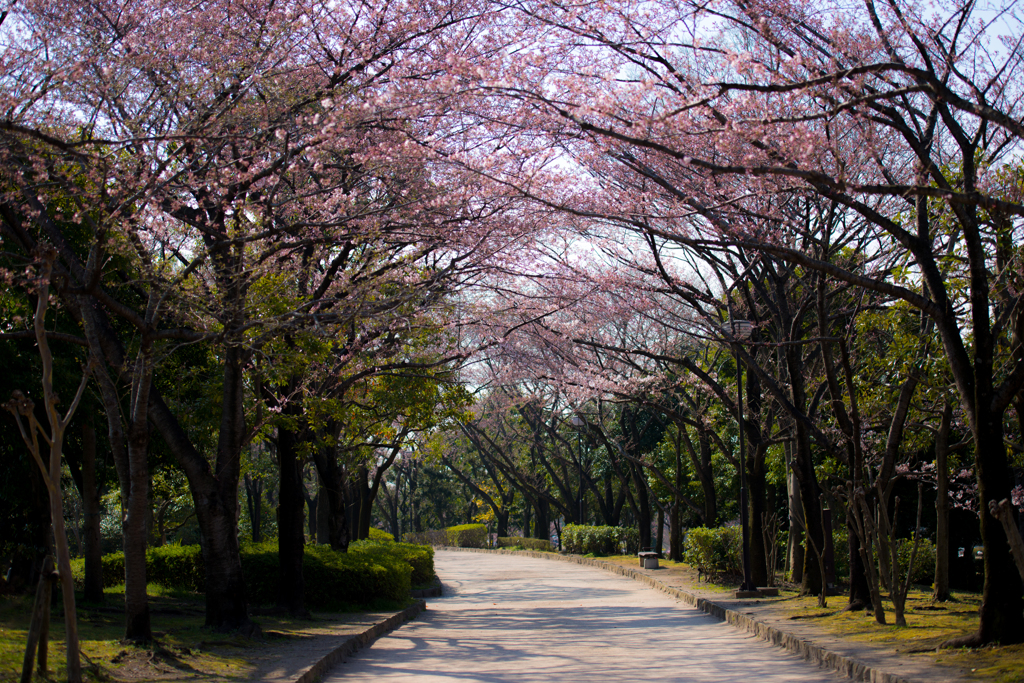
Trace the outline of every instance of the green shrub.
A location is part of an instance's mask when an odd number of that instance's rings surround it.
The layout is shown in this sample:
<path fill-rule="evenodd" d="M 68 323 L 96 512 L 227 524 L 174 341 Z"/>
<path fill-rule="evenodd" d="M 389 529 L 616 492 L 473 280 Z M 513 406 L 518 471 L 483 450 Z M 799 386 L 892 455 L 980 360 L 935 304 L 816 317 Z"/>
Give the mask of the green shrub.
<path fill-rule="evenodd" d="M 640 542 L 639 529 L 631 527 L 629 528 L 619 528 L 621 549 L 624 554 L 631 555 L 637 554 L 640 549 Z"/>
<path fill-rule="evenodd" d="M 205 578 L 205 567 L 200 545 L 166 545 L 158 548 L 147 549 L 147 581 L 162 585 L 197 592 L 204 592 Z"/>
<path fill-rule="evenodd" d="M 431 548 L 378 541 L 355 542 L 355 552 L 343 553 L 331 550 L 328 546 L 306 546 L 304 550 L 303 572 L 306 602 L 320 610 L 328 610 L 350 605 L 367 604 L 377 599 L 403 601 L 408 597 L 414 573 L 425 583 L 433 579 L 433 552 Z M 167 587 L 199 592 L 204 590 L 204 567 L 200 546 L 164 546 L 147 550 L 147 580 Z M 277 601 L 279 581 L 279 561 L 277 543 L 270 541 L 259 544 L 247 544 L 241 548 L 241 561 L 249 599 L 254 604 L 272 604 Z M 103 556 L 103 578 L 105 588 L 124 583 L 124 553 L 118 552 Z M 76 559 L 71 562 L 76 585 L 80 588 L 84 577 L 84 560 Z"/>
<path fill-rule="evenodd" d="M 917 554 L 915 558 L 913 570 L 911 574 L 911 582 L 915 584 L 931 585 L 934 579 L 936 556 L 936 546 L 929 539 L 921 538 L 919 544 Z M 897 554 L 900 577 L 905 577 L 910 562 L 910 558 L 914 543 L 912 539 L 898 539 L 897 544 Z"/>
<path fill-rule="evenodd" d="M 850 561 L 848 529 L 845 524 L 837 524 L 833 520 L 833 551 L 835 572 L 837 579 L 844 578 L 849 580 L 850 570 L 849 559 Z"/>
<path fill-rule="evenodd" d="M 393 535 L 382 530 L 370 526 L 368 540 L 375 541 L 393 541 L 395 540 Z"/>
<path fill-rule="evenodd" d="M 407 532 L 403 534 L 403 541 L 407 543 L 437 547 L 442 547 L 447 545 L 447 535 L 445 530 L 429 530 L 424 532 Z"/>
<path fill-rule="evenodd" d="M 122 550 L 102 556 L 102 569 L 103 587 L 109 587 L 123 584 L 125 579 L 124 571 L 124 556 Z M 71 564 L 73 579 L 76 589 L 81 590 L 84 586 L 84 558 L 72 558 Z"/>
<path fill-rule="evenodd" d="M 520 548 L 529 550 L 544 551 L 552 551 L 552 547 L 550 541 L 543 539 L 539 539 L 519 537 L 498 537 L 497 542 L 497 547 L 502 548 Z"/>
<path fill-rule="evenodd" d="M 563 550 L 572 554 L 592 554 L 597 555 L 636 554 L 639 544 L 639 535 L 637 530 L 610 526 L 592 526 L 569 524 L 562 528 L 561 541 Z"/>
<path fill-rule="evenodd" d="M 433 581 L 435 575 L 434 566 L 434 551 L 432 547 L 407 543 L 397 543 L 370 539 L 350 543 L 349 548 L 349 553 L 362 553 L 372 555 L 385 555 L 395 558 L 408 564 L 412 567 L 411 581 L 413 585 L 421 585 Z"/>
<path fill-rule="evenodd" d="M 447 545 L 455 547 L 483 548 L 487 547 L 488 535 L 486 526 L 482 524 L 465 524 L 446 528 L 446 535 Z"/>
<path fill-rule="evenodd" d="M 147 582 L 200 593 L 204 590 L 204 564 L 200 547 L 196 545 L 189 546 L 168 545 L 160 547 L 147 549 Z M 103 555 L 102 562 L 103 587 L 117 586 L 125 582 L 124 556 L 122 551 Z M 84 579 L 84 559 L 78 558 L 72 560 L 72 571 L 76 586 L 80 587 Z"/>
<path fill-rule="evenodd" d="M 303 573 L 306 603 L 318 610 L 329 610 L 348 605 L 365 604 L 377 599 L 401 601 L 408 597 L 411 586 L 412 567 L 390 553 L 368 548 L 360 552 L 341 553 L 325 545 L 311 545 L 304 548 Z M 277 544 L 273 541 L 245 547 L 242 554 L 242 564 L 249 598 L 255 604 L 272 604 L 277 601 L 279 581 L 279 564 Z"/>
<path fill-rule="evenodd" d="M 714 579 L 722 574 L 739 572 L 741 567 L 742 533 L 740 527 L 720 527 L 716 528 L 696 527 L 688 530 L 684 542 L 684 562 L 707 576 L 709 580 Z"/>

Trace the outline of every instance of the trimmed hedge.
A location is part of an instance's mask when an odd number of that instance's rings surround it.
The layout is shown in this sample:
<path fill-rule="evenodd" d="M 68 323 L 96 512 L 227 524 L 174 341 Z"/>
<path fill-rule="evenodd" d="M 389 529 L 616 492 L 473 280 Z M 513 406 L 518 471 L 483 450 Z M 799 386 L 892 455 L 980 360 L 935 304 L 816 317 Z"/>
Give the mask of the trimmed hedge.
<path fill-rule="evenodd" d="M 375 541 L 393 541 L 395 540 L 393 535 L 380 529 L 371 526 L 369 530 L 368 540 Z"/>
<path fill-rule="evenodd" d="M 361 553 L 372 556 L 386 555 L 404 562 L 412 567 L 411 581 L 413 585 L 420 585 L 430 583 L 435 578 L 434 563 L 434 551 L 432 547 L 407 543 L 397 543 L 385 541 L 379 541 L 372 539 L 352 542 L 349 546 L 349 553 Z"/>
<path fill-rule="evenodd" d="M 561 537 L 561 542 L 563 550 L 569 553 L 582 555 L 591 554 L 598 555 L 635 554 L 639 549 L 639 534 L 638 529 L 607 526 L 590 526 L 569 524 L 562 528 Z"/>
<path fill-rule="evenodd" d="M 402 601 L 408 598 L 415 566 L 417 577 L 428 576 L 421 584 L 433 579 L 433 549 L 401 544 L 365 541 L 351 553 L 336 552 L 325 546 L 310 545 L 304 548 L 303 572 L 306 602 L 322 611 L 355 604 L 366 604 L 377 599 Z M 204 590 L 204 566 L 199 545 L 187 546 L 165 546 L 147 550 L 147 580 L 166 587 L 200 592 Z M 279 572 L 278 548 L 275 541 L 242 546 L 241 559 L 249 599 L 254 604 L 273 604 L 278 598 Z M 106 588 L 124 583 L 124 553 L 118 552 L 103 556 L 103 581 Z M 76 584 L 80 585 L 84 578 L 84 559 L 71 560 Z"/>
<path fill-rule="evenodd" d="M 446 528 L 446 537 L 447 545 L 455 547 L 484 548 L 488 547 L 488 536 L 487 527 L 483 524 L 466 524 Z"/>
<path fill-rule="evenodd" d="M 742 530 L 738 527 L 720 527 L 716 528 L 696 527 L 688 530 L 684 542 L 684 561 L 699 572 L 705 574 L 708 580 L 716 578 L 723 573 L 735 573 L 741 571 Z"/>
<path fill-rule="evenodd" d="M 403 541 L 411 544 L 441 547 L 447 545 L 447 535 L 445 530 L 429 530 L 422 532 L 407 532 L 403 534 Z"/>
<path fill-rule="evenodd" d="M 412 567 L 393 555 L 368 549 L 362 552 L 340 553 L 325 545 L 312 545 L 304 547 L 303 575 L 305 586 L 305 599 L 308 605 L 315 605 L 318 610 L 331 609 L 350 604 L 364 604 L 377 599 L 400 601 L 407 599 L 411 586 Z M 271 604 L 277 601 L 279 580 L 279 564 L 277 543 L 272 541 L 256 545 L 248 545 L 242 551 L 242 565 L 250 600 L 256 604 Z"/>
<path fill-rule="evenodd" d="M 521 537 L 497 537 L 497 548 L 521 548 L 529 550 L 546 551 L 553 551 L 550 541 L 542 539 L 527 538 Z"/>

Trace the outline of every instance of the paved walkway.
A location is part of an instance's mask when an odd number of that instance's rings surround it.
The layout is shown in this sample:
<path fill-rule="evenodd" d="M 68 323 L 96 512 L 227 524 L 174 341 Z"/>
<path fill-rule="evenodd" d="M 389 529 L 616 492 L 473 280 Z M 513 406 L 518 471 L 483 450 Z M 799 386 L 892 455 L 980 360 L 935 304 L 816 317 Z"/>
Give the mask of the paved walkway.
<path fill-rule="evenodd" d="M 341 664 L 322 679 L 326 682 L 401 681 L 543 682 L 562 681 L 689 681 L 704 683 L 747 682 L 834 682 L 846 680 L 733 628 L 669 596 L 628 579 L 595 568 L 540 559 L 438 550 L 434 562 L 445 587 L 445 597 L 430 600 L 427 612 Z"/>

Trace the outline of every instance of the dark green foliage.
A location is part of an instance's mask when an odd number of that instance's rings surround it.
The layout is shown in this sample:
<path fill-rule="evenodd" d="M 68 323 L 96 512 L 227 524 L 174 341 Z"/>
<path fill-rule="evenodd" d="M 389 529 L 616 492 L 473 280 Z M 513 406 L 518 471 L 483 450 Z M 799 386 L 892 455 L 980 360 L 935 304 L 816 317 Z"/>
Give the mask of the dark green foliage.
<path fill-rule="evenodd" d="M 553 551 L 550 541 L 543 539 L 539 539 L 519 537 L 498 537 L 497 542 L 497 547 L 502 548 L 520 548 L 529 550 L 544 551 Z"/>
<path fill-rule="evenodd" d="M 369 551 L 358 553 L 342 553 L 331 550 L 329 546 L 305 546 L 304 552 L 303 573 L 306 603 L 321 611 L 354 604 L 365 604 L 377 599 L 400 601 L 408 598 L 411 585 L 412 566 L 389 554 Z M 250 600 L 256 604 L 273 604 L 278 600 L 279 564 L 277 544 L 273 542 L 245 546 L 242 552 L 243 571 Z"/>
<path fill-rule="evenodd" d="M 416 576 L 428 576 L 422 583 L 433 579 L 433 550 L 419 546 L 367 541 L 358 552 L 339 553 L 326 546 L 306 546 L 304 553 L 303 574 L 305 581 L 306 601 L 321 610 L 368 603 L 379 599 L 402 601 L 408 598 L 415 566 Z M 168 587 L 197 592 L 203 592 L 204 568 L 200 546 L 168 546 L 147 550 L 147 581 Z M 275 542 L 242 546 L 241 559 L 249 598 L 253 604 L 274 604 L 278 598 L 279 570 L 278 548 Z M 124 583 L 124 553 L 116 552 L 103 557 L 103 586 L 115 586 Z M 84 574 L 84 560 L 77 559 L 72 561 L 76 584 L 80 585 Z"/>
<path fill-rule="evenodd" d="M 446 528 L 447 541 L 447 545 L 457 547 L 462 547 L 483 548 L 487 547 L 488 535 L 486 526 L 482 524 L 466 524 Z"/>
<path fill-rule="evenodd" d="M 412 567 L 412 573 L 411 580 L 413 585 L 421 585 L 433 581 L 435 575 L 434 570 L 434 552 L 432 547 L 407 543 L 397 543 L 385 541 L 379 541 L 371 539 L 352 542 L 349 546 L 349 553 L 360 553 L 375 557 L 382 556 L 387 556 L 404 562 Z"/>
<path fill-rule="evenodd" d="M 738 573 L 741 569 L 741 547 L 742 533 L 740 527 L 720 527 L 716 528 L 696 527 L 687 531 L 684 543 L 684 561 L 711 580 L 724 573 Z"/>
<path fill-rule="evenodd" d="M 407 532 L 402 535 L 405 542 L 413 544 L 437 547 L 443 547 L 447 545 L 447 533 L 443 530 L 430 530 L 422 532 Z"/>
<path fill-rule="evenodd" d="M 911 583 L 915 584 L 932 585 L 934 579 L 936 555 L 936 548 L 934 543 L 922 537 L 919 542 L 917 553 L 914 559 L 914 566 L 911 575 Z M 913 539 L 906 538 L 897 540 L 897 553 L 899 576 L 905 580 L 914 543 Z"/>
<path fill-rule="evenodd" d="M 688 530 L 684 543 L 684 560 L 708 576 L 715 577 L 722 573 L 734 573 L 741 571 L 741 549 L 742 531 L 740 527 L 720 527 L 714 528 L 698 527 Z"/>
<path fill-rule="evenodd" d="M 561 541 L 563 550 L 572 554 L 612 555 L 617 554 L 634 554 L 638 551 L 639 541 L 639 535 L 637 529 L 607 526 L 591 526 L 568 524 L 561 531 Z"/>

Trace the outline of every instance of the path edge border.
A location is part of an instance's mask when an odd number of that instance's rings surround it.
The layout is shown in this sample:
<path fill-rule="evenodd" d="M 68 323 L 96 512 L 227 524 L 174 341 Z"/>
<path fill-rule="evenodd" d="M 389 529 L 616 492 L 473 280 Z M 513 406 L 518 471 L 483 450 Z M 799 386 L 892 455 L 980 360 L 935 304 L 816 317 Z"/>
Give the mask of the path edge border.
<path fill-rule="evenodd" d="M 781 630 L 773 626 L 689 592 L 663 583 L 657 579 L 625 566 L 593 558 L 549 552 L 519 550 L 443 547 L 447 551 L 518 555 L 535 558 L 562 561 L 591 566 L 634 579 L 679 599 L 687 604 L 776 646 L 798 655 L 809 661 L 841 674 L 853 680 L 871 683 L 911 683 L 908 679 L 872 666 Z"/>
<path fill-rule="evenodd" d="M 426 610 L 427 606 L 425 600 L 417 600 L 414 604 L 369 627 L 363 631 L 353 635 L 315 662 L 305 671 L 295 679 L 293 683 L 318 683 L 326 673 L 358 650 L 368 646 L 381 636 L 395 629 L 414 618 Z"/>

